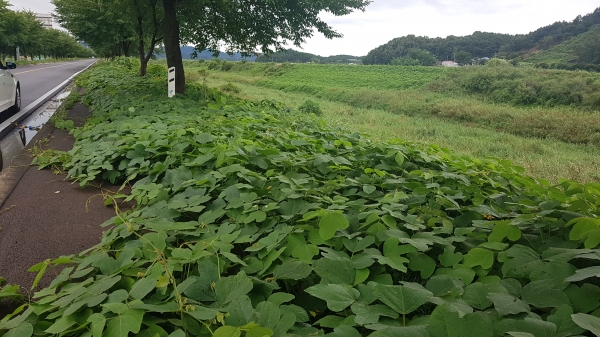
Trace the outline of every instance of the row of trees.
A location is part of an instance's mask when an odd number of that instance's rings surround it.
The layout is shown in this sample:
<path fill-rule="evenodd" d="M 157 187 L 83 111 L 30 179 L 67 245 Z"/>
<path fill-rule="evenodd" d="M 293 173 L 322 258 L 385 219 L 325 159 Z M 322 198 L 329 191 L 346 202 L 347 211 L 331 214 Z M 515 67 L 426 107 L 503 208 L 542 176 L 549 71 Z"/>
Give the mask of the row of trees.
<path fill-rule="evenodd" d="M 132 55 L 137 53 L 141 62 L 140 75 L 144 75 L 148 60 L 154 55 L 155 48 L 160 45 L 164 46 L 168 67 L 176 67 L 176 93 L 185 93 L 185 79 L 180 45 L 193 45 L 199 51 L 207 49 L 217 51 L 223 49 L 227 52 L 241 52 L 243 56 L 259 53 L 267 54 L 282 49 L 288 42 L 298 46 L 317 31 L 328 38 L 342 37 L 333 28 L 318 17 L 321 12 L 325 11 L 337 16 L 347 15 L 354 10 L 364 10 L 371 0 L 249 0 L 241 1 L 219 0 L 53 0 L 59 22 L 78 38 L 85 41 L 101 56 Z"/>
<path fill-rule="evenodd" d="M 17 46 L 21 55 L 26 57 L 55 58 L 86 57 L 92 57 L 93 51 L 81 45 L 72 37 L 66 33 L 55 29 L 45 29 L 32 12 L 26 11 L 14 11 L 9 8 L 11 5 L 5 0 L 0 0 L 0 57 L 3 61 L 7 58 L 15 59 Z"/>

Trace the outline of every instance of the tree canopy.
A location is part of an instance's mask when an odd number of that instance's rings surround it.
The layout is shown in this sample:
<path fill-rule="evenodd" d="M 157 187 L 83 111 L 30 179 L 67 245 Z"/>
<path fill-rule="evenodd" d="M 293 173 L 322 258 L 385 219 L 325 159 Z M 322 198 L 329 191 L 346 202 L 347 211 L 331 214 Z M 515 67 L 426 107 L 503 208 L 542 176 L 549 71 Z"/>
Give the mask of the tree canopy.
<path fill-rule="evenodd" d="M 75 36 L 89 44 L 100 56 L 106 57 L 138 55 L 141 62 L 140 75 L 145 75 L 147 63 L 153 55 L 155 47 L 162 41 L 162 8 L 158 0 L 52 0 L 56 8 L 58 21 Z"/>
<path fill-rule="evenodd" d="M 0 56 L 3 60 L 9 57 L 16 58 L 16 48 L 18 47 L 21 55 L 32 57 L 52 57 L 56 58 L 77 57 L 89 57 L 93 55 L 93 51 L 81 45 L 72 37 L 66 33 L 55 29 L 45 29 L 32 12 L 28 11 L 14 11 L 9 8 L 11 6 L 9 2 L 4 0 L 0 0 Z"/>
<path fill-rule="evenodd" d="M 245 55 L 257 52 L 271 53 L 282 48 L 290 43 L 298 47 L 317 31 L 328 38 L 343 37 L 318 16 L 323 10 L 336 16 L 346 15 L 355 10 L 364 10 L 371 0 L 282 0 L 278 1 L 266 0 L 222 0 L 218 1 L 198 0 L 163 0 L 164 17 L 164 40 L 168 66 L 176 66 L 176 91 L 180 93 L 185 92 L 185 82 L 181 57 L 179 47 L 180 43 L 195 45 L 197 50 L 209 49 L 214 50 L 224 49 L 229 52 L 238 51 Z"/>

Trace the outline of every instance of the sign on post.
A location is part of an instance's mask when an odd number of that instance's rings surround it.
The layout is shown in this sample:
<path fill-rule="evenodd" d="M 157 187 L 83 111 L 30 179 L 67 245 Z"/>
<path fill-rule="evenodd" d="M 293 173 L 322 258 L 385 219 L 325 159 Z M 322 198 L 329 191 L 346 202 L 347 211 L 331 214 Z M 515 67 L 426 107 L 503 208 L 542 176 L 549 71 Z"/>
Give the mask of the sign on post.
<path fill-rule="evenodd" d="M 175 96 L 175 67 L 172 67 L 168 69 L 168 97 L 170 98 L 174 96 Z"/>

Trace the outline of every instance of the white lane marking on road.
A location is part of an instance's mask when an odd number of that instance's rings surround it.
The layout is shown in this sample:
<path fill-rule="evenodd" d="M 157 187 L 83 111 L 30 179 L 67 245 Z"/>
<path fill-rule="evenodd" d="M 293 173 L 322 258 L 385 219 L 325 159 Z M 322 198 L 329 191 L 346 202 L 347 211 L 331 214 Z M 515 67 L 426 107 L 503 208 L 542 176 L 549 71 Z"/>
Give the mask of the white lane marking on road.
<path fill-rule="evenodd" d="M 67 79 L 53 89 L 49 91 L 41 97 L 21 110 L 21 111 L 5 121 L 4 123 L 0 123 L 0 131 L 5 129 L 10 126 L 15 124 L 18 119 L 24 116 L 27 116 L 33 112 L 34 107 L 39 106 L 40 103 L 46 100 L 52 96 L 56 94 L 59 89 L 69 83 L 74 78 L 78 75 L 92 66 L 96 61 L 95 61 L 80 71 L 72 75 Z"/>
<path fill-rule="evenodd" d="M 65 66 L 70 64 L 72 63 L 68 63 L 64 64 L 48 67 L 41 68 L 25 71 L 17 73 L 12 73 L 15 75 L 17 75 L 32 72 L 40 70 L 48 69 L 53 68 Z"/>

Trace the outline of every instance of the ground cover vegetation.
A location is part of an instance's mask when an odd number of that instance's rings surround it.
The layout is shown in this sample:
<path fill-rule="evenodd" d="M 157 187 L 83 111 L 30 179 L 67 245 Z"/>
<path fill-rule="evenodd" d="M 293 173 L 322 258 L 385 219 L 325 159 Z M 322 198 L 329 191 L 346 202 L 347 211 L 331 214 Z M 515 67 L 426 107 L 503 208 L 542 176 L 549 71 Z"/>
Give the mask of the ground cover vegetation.
<path fill-rule="evenodd" d="M 10 9 L 10 2 L 5 0 L 0 0 L 0 59 L 5 62 L 7 58 L 11 60 L 16 60 L 16 49 L 19 48 L 20 55 L 25 57 L 42 59 L 49 58 L 59 59 L 92 57 L 93 51 L 80 44 L 72 37 L 67 33 L 54 29 L 47 29 L 43 28 L 41 23 L 35 19 L 35 14 L 28 11 L 14 11 Z"/>
<path fill-rule="evenodd" d="M 487 66 L 456 68 L 385 66 L 366 66 L 356 67 L 337 65 L 286 64 L 281 65 L 224 62 L 216 60 L 199 64 L 207 69 L 252 75 L 254 84 L 283 91 L 307 93 L 317 97 L 349 104 L 356 107 L 380 109 L 410 116 L 432 117 L 487 128 L 520 136 L 551 139 L 577 144 L 600 145 L 600 100 L 598 94 L 600 76 L 594 73 L 514 67 L 509 64 L 505 66 L 492 66 L 494 62 Z"/>
<path fill-rule="evenodd" d="M 499 132 L 486 127 L 480 127 L 474 124 L 445 118 L 433 118 L 429 115 L 423 115 L 392 113 L 388 110 L 360 107 L 356 104 L 336 101 L 308 93 L 267 88 L 258 84 L 265 77 L 249 72 L 227 71 L 211 71 L 190 60 L 186 64 L 186 73 L 190 82 L 195 81 L 215 87 L 234 89 L 229 92 L 241 98 L 250 100 L 275 99 L 287 106 L 300 108 L 308 101 L 313 101 L 322 110 L 322 117 L 328 124 L 339 126 L 362 133 L 375 140 L 387 140 L 398 138 L 423 144 L 436 144 L 449 149 L 455 154 L 479 157 L 491 156 L 509 160 L 526 169 L 527 174 L 557 183 L 562 177 L 583 182 L 594 182 L 600 180 L 600 148 L 596 146 L 567 143 L 556 140 L 517 136 L 504 132 Z M 524 109 L 472 101 L 465 107 L 465 99 L 450 99 L 446 96 L 446 100 L 453 102 L 452 109 L 460 111 L 466 109 L 484 111 L 502 109 L 503 112 L 510 110 L 518 111 Z M 389 94 L 402 98 L 406 103 L 414 105 L 413 109 L 418 110 L 420 106 L 415 102 L 432 102 L 432 98 L 417 91 L 389 92 Z M 389 96 L 380 95 L 389 100 Z M 458 105 L 462 100 L 462 106 Z"/>
<path fill-rule="evenodd" d="M 340 336 L 564 336 L 599 335 L 600 295 L 597 246 L 600 242 L 600 185 L 564 180 L 555 185 L 528 177 L 508 161 L 459 157 L 434 145 L 422 146 L 400 140 L 376 142 L 355 133 L 328 126 L 315 116 L 294 111 L 273 101 L 245 102 L 200 85 L 192 85 L 185 96 L 169 100 L 164 96 L 164 68 L 149 69 L 149 77 L 136 77 L 137 69 L 118 62 L 99 65 L 79 79 L 87 89 L 83 99 L 95 112 L 85 127 L 72 131 L 77 140 L 63 164 L 70 176 L 84 186 L 98 178 L 132 185 L 131 193 L 110 198 L 136 201 L 136 208 L 107 221 L 101 244 L 80 254 L 44 261 L 30 269 L 38 274 L 33 288 L 49 266 L 67 265 L 48 287 L 37 291 L 31 301 L 0 321 L 0 329 L 7 337 L 49 334 L 91 336 Z"/>

